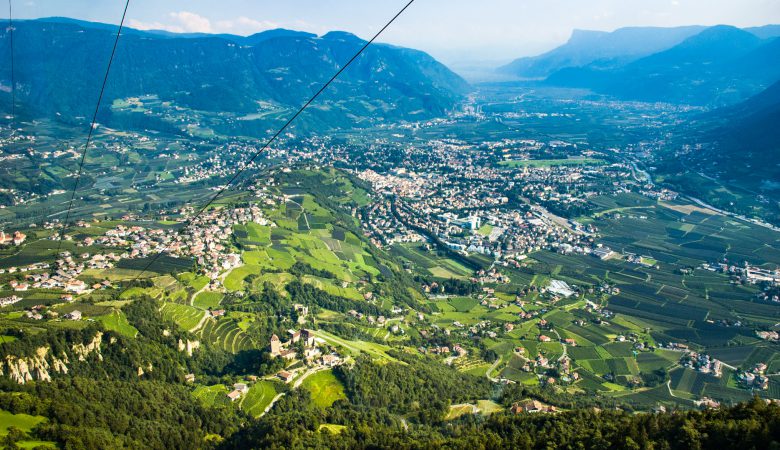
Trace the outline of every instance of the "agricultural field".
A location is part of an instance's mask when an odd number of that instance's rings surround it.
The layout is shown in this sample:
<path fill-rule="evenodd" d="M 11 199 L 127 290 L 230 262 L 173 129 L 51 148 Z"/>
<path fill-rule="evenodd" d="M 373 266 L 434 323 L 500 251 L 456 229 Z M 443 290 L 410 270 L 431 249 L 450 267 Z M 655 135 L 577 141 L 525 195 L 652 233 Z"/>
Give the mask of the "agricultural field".
<path fill-rule="evenodd" d="M 321 424 L 318 430 L 319 432 L 326 431 L 332 434 L 339 434 L 343 432 L 343 431 L 347 429 L 347 427 L 343 425 L 333 424 Z"/>
<path fill-rule="evenodd" d="M 202 310 L 188 305 L 179 304 L 177 303 L 167 302 L 162 305 L 161 310 L 163 317 L 174 322 L 183 330 L 189 331 L 195 329 L 206 313 Z"/>
<path fill-rule="evenodd" d="M 223 405 L 230 405 L 230 400 L 226 397 L 229 390 L 225 385 L 221 384 L 209 386 L 200 386 L 196 387 L 192 394 L 203 406 L 210 407 Z"/>
<path fill-rule="evenodd" d="M 350 340 L 344 339 L 323 330 L 318 330 L 317 335 L 330 345 L 338 347 L 348 355 L 357 356 L 363 353 L 367 354 L 373 358 L 380 360 L 399 361 L 386 353 L 392 348 L 386 345 L 363 341 L 355 340 Z"/>
<path fill-rule="evenodd" d="M 281 291 L 286 282 L 294 278 L 289 272 L 297 262 L 312 268 L 318 274 L 305 274 L 299 279 L 333 295 L 361 301 L 364 295 L 352 285 L 359 280 L 376 276 L 389 269 L 381 265 L 367 250 L 363 241 L 350 231 L 339 226 L 331 211 L 319 205 L 312 195 L 290 196 L 286 203 L 277 208 L 265 209 L 266 214 L 277 226 L 272 227 L 253 224 L 234 227 L 237 241 L 241 247 L 244 265 L 232 270 L 225 279 L 224 286 L 231 291 L 246 289 L 261 290 L 265 281 L 270 281 Z"/>
<path fill-rule="evenodd" d="M 346 398 L 343 385 L 336 377 L 331 370 L 323 370 L 307 377 L 301 385 L 310 391 L 314 404 L 322 408 L 326 408 L 332 405 L 335 401 Z"/>
<path fill-rule="evenodd" d="M 451 278 L 464 279 L 472 275 L 473 271 L 459 262 L 454 260 L 435 250 L 430 251 L 425 248 L 424 244 L 416 243 L 395 244 L 391 249 L 391 253 L 407 263 L 408 266 L 416 271 L 436 278 L 445 279 Z"/>
<path fill-rule="evenodd" d="M 46 418 L 41 416 L 33 416 L 25 414 L 13 414 L 6 411 L 0 410 L 0 441 L 6 436 L 10 427 L 14 427 L 28 434 L 34 428 L 40 424 L 46 422 Z M 37 447 L 56 449 L 56 444 L 52 442 L 33 440 L 24 440 L 16 443 L 19 448 L 26 449 L 39 448 Z"/>
<path fill-rule="evenodd" d="M 256 346 L 249 334 L 241 327 L 241 322 L 236 320 L 231 317 L 221 317 L 219 318 L 209 318 L 205 320 L 202 327 L 197 334 L 203 341 L 231 353 L 235 353 L 257 347 Z"/>
<path fill-rule="evenodd" d="M 118 309 L 114 309 L 108 314 L 96 317 L 95 319 L 101 322 L 106 329 L 110 330 L 129 337 L 135 337 L 139 331 L 129 323 L 124 313 Z"/>
<path fill-rule="evenodd" d="M 450 405 L 450 410 L 445 417 L 445 420 L 454 420 L 464 415 L 471 414 L 480 414 L 486 416 L 503 410 L 503 407 L 491 400 L 479 400 L 474 404 L 470 403 L 454 405 Z"/>
<path fill-rule="evenodd" d="M 250 386 L 248 393 L 243 396 L 239 401 L 239 407 L 248 414 L 254 417 L 259 417 L 271 403 L 274 397 L 278 394 L 276 382 L 268 381 L 258 381 Z"/>
<path fill-rule="evenodd" d="M 205 309 L 218 309 L 221 301 L 224 295 L 219 292 L 210 292 L 206 291 L 200 293 L 195 296 L 193 300 L 193 304 L 196 308 Z"/>

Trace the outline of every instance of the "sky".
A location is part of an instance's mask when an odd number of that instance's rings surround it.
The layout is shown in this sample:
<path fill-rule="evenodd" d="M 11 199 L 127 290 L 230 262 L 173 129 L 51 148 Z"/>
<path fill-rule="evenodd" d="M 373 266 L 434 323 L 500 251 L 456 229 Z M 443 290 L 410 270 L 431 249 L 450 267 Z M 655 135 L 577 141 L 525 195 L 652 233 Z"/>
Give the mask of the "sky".
<path fill-rule="evenodd" d="M 564 43 L 574 29 L 611 30 L 626 26 L 664 26 L 729 24 L 741 27 L 780 23 L 780 0 L 418 0 L 380 37 L 379 41 L 420 49 L 449 64 L 511 60 L 518 57 L 538 54 Z M 280 27 L 322 34 L 332 30 L 345 30 L 368 40 L 409 0 L 131 0 L 125 24 L 138 29 L 162 29 L 177 32 L 231 33 L 245 35 Z M 124 0 L 12 0 L 16 18 L 33 18 L 61 16 L 108 23 L 119 23 Z"/>

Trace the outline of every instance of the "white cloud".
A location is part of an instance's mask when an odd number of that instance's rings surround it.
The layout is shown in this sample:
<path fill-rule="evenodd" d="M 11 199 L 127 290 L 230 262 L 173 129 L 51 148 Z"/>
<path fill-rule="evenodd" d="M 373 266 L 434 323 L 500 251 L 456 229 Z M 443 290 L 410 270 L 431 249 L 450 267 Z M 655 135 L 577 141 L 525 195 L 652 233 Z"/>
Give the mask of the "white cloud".
<path fill-rule="evenodd" d="M 271 21 L 263 20 L 257 20 L 243 16 L 242 16 L 235 19 L 229 20 L 221 20 L 216 22 L 215 31 L 219 32 L 239 34 L 252 34 L 271 29 L 279 28 L 280 24 Z"/>
<path fill-rule="evenodd" d="M 171 21 L 163 22 L 158 21 L 146 22 L 133 19 L 127 20 L 130 27 L 142 30 L 163 30 L 178 33 L 190 32 L 213 33 L 229 33 L 243 35 L 249 35 L 268 30 L 285 27 L 296 29 L 304 29 L 317 28 L 305 22 L 298 20 L 288 23 L 282 23 L 266 20 L 259 20 L 244 16 L 240 16 L 233 19 L 219 20 L 212 23 L 209 19 L 198 14 L 186 11 L 180 11 L 167 14 Z"/>
<path fill-rule="evenodd" d="M 130 27 L 142 30 L 147 30 L 151 29 L 168 31 L 177 33 L 188 32 L 196 32 L 209 33 L 213 32 L 210 20 L 204 17 L 194 13 L 186 11 L 168 13 L 172 22 L 167 23 L 157 22 L 144 22 L 133 19 L 128 20 Z"/>
<path fill-rule="evenodd" d="M 175 21 L 186 31 L 191 32 L 198 32 L 209 33 L 213 31 L 209 19 L 194 13 L 186 11 L 181 11 L 179 12 L 173 12 L 168 15 Z"/>
<path fill-rule="evenodd" d="M 178 33 L 184 32 L 184 29 L 179 26 L 168 24 L 164 24 L 160 22 L 144 22 L 134 19 L 129 19 L 128 22 L 129 27 L 134 28 L 140 30 L 163 30 Z"/>

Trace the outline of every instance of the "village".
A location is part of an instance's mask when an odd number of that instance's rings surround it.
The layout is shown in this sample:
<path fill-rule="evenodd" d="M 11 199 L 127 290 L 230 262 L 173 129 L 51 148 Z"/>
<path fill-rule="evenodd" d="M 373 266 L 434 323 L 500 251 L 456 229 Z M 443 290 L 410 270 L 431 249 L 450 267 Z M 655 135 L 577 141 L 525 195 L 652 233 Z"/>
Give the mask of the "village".
<path fill-rule="evenodd" d="M 87 236 L 76 243 L 71 234 L 65 234 L 63 239 L 83 248 L 98 248 L 102 250 L 96 253 L 61 251 L 53 262 L 42 261 L 23 266 L 0 269 L 0 274 L 9 274 L 13 276 L 7 285 L 15 292 L 23 292 L 33 289 L 51 289 L 64 291 L 60 299 L 72 302 L 76 296 L 100 289 L 112 288 L 112 281 L 105 279 L 89 283 L 83 279 L 86 269 L 98 274 L 102 270 L 114 268 L 123 261 L 148 258 L 160 253 L 185 260 L 193 260 L 200 272 L 209 277 L 211 290 L 220 286 L 220 275 L 241 264 L 240 254 L 231 249 L 230 239 L 234 225 L 248 223 L 270 224 L 256 204 L 248 207 L 230 208 L 207 211 L 196 217 L 192 208 L 173 211 L 179 218 L 177 223 L 191 222 L 186 228 L 177 229 L 172 227 L 161 228 L 120 224 L 98 236 Z M 26 236 L 18 231 L 13 234 L 2 233 L 0 237 L 8 245 L 21 245 Z M 59 226 L 55 223 L 47 223 L 42 227 L 51 231 L 49 239 L 56 241 L 60 239 Z M 0 307 L 17 303 L 17 296 L 0 300 Z M 92 227 L 88 221 L 77 221 L 75 230 Z M 132 221 L 132 216 L 124 219 Z"/>

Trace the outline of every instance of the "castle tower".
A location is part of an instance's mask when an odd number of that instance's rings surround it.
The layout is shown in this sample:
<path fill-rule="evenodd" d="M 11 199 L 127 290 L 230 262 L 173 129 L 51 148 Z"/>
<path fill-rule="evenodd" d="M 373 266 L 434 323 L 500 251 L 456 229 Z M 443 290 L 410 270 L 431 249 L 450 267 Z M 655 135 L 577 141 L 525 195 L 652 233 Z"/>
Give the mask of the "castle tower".
<path fill-rule="evenodd" d="M 270 343 L 270 351 L 272 356 L 276 356 L 280 355 L 281 351 L 281 342 L 278 336 L 274 334 L 271 338 Z"/>

